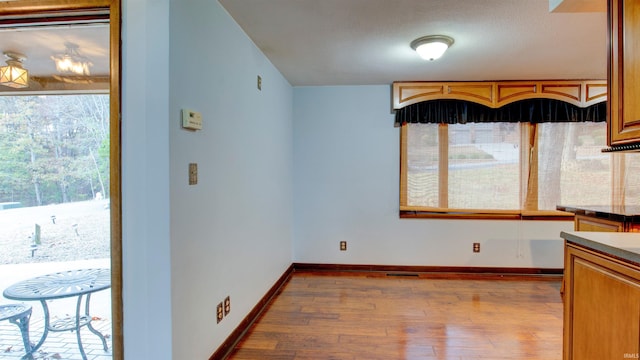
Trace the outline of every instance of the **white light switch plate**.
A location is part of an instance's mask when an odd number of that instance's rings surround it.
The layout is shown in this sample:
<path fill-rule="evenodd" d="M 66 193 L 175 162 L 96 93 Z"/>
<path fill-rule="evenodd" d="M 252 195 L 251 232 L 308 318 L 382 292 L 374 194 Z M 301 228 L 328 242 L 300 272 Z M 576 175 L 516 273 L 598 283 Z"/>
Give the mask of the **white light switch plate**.
<path fill-rule="evenodd" d="M 202 117 L 201 113 L 183 108 L 182 113 L 182 127 L 186 129 L 197 130 L 202 130 Z"/>

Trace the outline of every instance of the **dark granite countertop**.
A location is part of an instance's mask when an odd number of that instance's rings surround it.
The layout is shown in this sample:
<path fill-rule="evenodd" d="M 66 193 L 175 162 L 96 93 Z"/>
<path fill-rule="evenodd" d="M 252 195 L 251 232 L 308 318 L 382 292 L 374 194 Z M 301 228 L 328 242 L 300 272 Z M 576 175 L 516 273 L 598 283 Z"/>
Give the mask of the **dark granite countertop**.
<path fill-rule="evenodd" d="M 574 206 L 570 205 L 557 205 L 556 209 L 561 211 L 570 212 L 576 214 L 611 220 L 615 221 L 624 222 L 640 223 L 640 206 L 605 205 Z"/>
<path fill-rule="evenodd" d="M 568 242 L 614 257 L 640 266 L 640 233 L 624 232 L 589 232 L 583 231 L 563 232 L 559 235 Z"/>

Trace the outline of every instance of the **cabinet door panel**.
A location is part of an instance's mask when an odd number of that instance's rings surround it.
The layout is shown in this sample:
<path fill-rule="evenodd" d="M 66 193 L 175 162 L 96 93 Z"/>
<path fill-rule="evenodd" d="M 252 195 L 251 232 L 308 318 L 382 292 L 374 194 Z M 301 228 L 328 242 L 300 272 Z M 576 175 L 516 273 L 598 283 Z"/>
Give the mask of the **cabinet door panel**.
<path fill-rule="evenodd" d="M 609 101 L 609 135 L 610 145 L 617 145 L 640 141 L 640 84 L 637 80 L 640 76 L 640 2 L 636 0 L 609 0 L 610 33 L 609 88 L 610 96 Z"/>
<path fill-rule="evenodd" d="M 564 334 L 563 359 L 567 360 L 636 358 L 640 350 L 640 267 L 572 244 L 565 243 L 564 309 Z"/>
<path fill-rule="evenodd" d="M 572 359 L 622 359 L 627 354 L 638 354 L 639 350 L 640 336 L 639 322 L 640 318 L 640 285 L 612 271 L 577 258 L 574 263 L 573 304 L 573 330 Z"/>

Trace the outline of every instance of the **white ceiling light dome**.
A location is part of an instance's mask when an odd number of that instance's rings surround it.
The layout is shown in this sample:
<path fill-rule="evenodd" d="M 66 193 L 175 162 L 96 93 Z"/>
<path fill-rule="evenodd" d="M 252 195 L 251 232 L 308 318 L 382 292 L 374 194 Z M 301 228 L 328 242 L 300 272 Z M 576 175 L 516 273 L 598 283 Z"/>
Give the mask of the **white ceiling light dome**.
<path fill-rule="evenodd" d="M 428 36 L 421 37 L 411 42 L 410 46 L 420 55 L 423 59 L 432 61 L 437 59 L 441 57 L 448 48 L 454 43 L 454 39 L 448 36 L 440 35 L 432 35 Z"/>

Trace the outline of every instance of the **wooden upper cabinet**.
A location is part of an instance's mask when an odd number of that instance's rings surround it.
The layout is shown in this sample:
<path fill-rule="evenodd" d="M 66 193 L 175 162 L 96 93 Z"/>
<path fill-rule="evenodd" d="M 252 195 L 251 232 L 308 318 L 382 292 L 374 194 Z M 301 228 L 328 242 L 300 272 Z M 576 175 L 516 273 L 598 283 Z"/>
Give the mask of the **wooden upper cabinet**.
<path fill-rule="evenodd" d="M 544 98 L 560 100 L 581 107 L 589 106 L 599 102 L 607 101 L 607 82 L 603 80 L 550 80 L 548 81 L 494 81 L 472 82 L 394 82 L 393 87 L 393 95 L 394 109 L 399 109 L 412 104 L 430 100 L 451 99 L 471 101 L 492 108 L 497 108 L 521 100 L 539 98 Z"/>
<path fill-rule="evenodd" d="M 608 117 L 609 145 L 613 146 L 640 142 L 640 0 L 608 0 L 609 32 L 609 90 Z"/>

